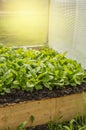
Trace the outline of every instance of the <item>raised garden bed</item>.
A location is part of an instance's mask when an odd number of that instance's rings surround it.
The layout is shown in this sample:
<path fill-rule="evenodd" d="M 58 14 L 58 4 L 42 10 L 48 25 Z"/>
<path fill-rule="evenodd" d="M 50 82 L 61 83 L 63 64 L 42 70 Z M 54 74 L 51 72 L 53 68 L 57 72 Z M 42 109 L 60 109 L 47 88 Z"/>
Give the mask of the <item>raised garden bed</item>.
<path fill-rule="evenodd" d="M 59 119 L 61 117 L 63 117 L 59 120 L 62 122 L 63 121 L 67 121 L 75 117 L 76 115 L 77 114 L 82 115 L 84 114 L 86 110 L 85 105 L 86 107 L 86 100 L 85 102 L 86 94 L 86 93 L 82 93 L 80 94 L 75 94 L 67 96 L 57 98 L 45 99 L 37 101 L 29 101 L 18 103 L 11 104 L 7 105 L 0 106 L 0 129 L 4 129 L 5 128 L 7 130 L 8 126 L 9 127 L 13 130 L 16 130 L 18 125 L 25 121 L 27 121 L 27 126 L 32 126 L 44 124 L 52 120 Z M 34 118 L 34 122 L 32 123 L 30 119 L 31 116 L 35 117 Z"/>
<path fill-rule="evenodd" d="M 48 48 L 41 50 L 29 50 L 5 48 L 1 47 L 0 50 L 0 129 L 7 129 L 7 127 L 9 127 L 13 130 L 15 130 L 18 125 L 24 121 L 28 122 L 27 126 L 37 125 L 44 124 L 51 120 L 53 120 L 56 118 L 62 117 L 60 121 L 70 120 L 71 119 L 78 113 L 81 115 L 83 115 L 85 111 L 85 104 L 86 104 L 85 100 L 86 92 L 85 94 L 86 89 L 86 85 L 85 81 L 86 77 L 86 73 L 84 69 L 75 61 L 70 59 L 66 59 L 65 54 L 59 54 L 53 50 Z M 30 119 L 31 116 L 35 118 L 33 124 Z"/>

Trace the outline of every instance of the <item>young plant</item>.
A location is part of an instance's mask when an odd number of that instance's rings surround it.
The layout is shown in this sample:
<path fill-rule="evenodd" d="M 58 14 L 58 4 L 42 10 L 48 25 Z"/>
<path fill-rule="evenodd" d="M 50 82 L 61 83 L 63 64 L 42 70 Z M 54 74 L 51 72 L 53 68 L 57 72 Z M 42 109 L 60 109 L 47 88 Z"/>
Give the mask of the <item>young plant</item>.
<path fill-rule="evenodd" d="M 18 130 L 26 130 L 26 127 L 25 129 L 27 122 L 25 121 L 18 126 Z"/>
<path fill-rule="evenodd" d="M 45 48 L 41 50 L 31 50 L 19 48 L 20 49 L 6 48 L 5 48 L 1 46 L 0 49 L 0 95 L 4 95 L 6 93 L 10 93 L 12 89 L 27 91 L 29 92 L 33 92 L 33 90 L 40 90 L 44 88 L 44 87 L 50 89 L 48 90 L 52 90 L 54 88 L 59 88 L 68 87 L 69 84 L 72 87 L 78 87 L 82 82 L 86 82 L 85 77 L 86 79 L 86 72 L 81 66 L 81 65 L 74 60 L 69 59 L 65 57 L 65 53 L 61 54 L 57 53 L 55 50 L 47 48 Z"/>

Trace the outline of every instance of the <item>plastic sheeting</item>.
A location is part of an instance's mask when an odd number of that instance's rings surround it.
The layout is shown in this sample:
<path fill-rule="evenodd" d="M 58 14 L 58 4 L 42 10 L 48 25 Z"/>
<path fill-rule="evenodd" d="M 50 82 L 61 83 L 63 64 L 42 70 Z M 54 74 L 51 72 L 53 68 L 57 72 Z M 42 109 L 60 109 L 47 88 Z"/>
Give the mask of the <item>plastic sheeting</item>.
<path fill-rule="evenodd" d="M 50 11 L 50 22 L 49 27 L 50 25 L 49 34 L 49 42 L 50 46 L 57 50 L 57 51 L 62 52 L 67 51 L 67 56 L 71 58 L 75 59 L 79 62 L 86 68 L 86 0 L 51 0 Z"/>

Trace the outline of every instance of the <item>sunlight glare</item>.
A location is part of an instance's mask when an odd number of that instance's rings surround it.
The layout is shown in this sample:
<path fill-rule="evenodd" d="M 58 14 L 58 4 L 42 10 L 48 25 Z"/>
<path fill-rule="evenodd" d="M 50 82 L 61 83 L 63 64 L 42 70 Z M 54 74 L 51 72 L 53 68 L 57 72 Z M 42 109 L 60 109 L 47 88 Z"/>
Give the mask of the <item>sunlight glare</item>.
<path fill-rule="evenodd" d="M 25 38 L 29 37 L 30 40 L 31 38 L 31 40 L 35 38 L 36 41 L 38 39 L 39 41 L 47 38 L 48 21 L 48 0 L 46 3 L 46 0 L 42 1 L 38 0 L 20 0 L 22 1 L 18 0 L 19 1 L 15 0 L 11 0 L 13 1 L 8 2 L 5 7 L 6 7 L 8 16 L 8 19 L 6 21 L 7 24 L 6 27 L 9 32 L 14 34 L 18 37 L 22 37 L 23 36 Z"/>

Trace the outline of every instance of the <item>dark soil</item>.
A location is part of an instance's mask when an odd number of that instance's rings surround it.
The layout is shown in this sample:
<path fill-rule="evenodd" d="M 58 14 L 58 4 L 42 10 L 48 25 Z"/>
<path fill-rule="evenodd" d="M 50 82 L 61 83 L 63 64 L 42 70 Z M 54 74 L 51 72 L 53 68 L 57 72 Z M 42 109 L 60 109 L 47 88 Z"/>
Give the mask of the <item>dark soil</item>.
<path fill-rule="evenodd" d="M 42 125 L 34 127 L 33 126 L 32 130 L 48 130 L 48 129 L 47 125 Z M 26 130 L 31 130 L 31 128 L 26 128 Z"/>
<path fill-rule="evenodd" d="M 78 87 L 74 87 L 68 86 L 69 87 L 65 86 L 67 87 L 56 89 L 55 87 L 53 90 L 49 90 L 46 88 L 42 89 L 44 90 L 38 90 L 40 91 L 35 90 L 31 93 L 32 92 L 28 92 L 20 90 L 14 90 L 14 88 L 11 92 L 11 93 L 3 95 L 0 95 L 0 105 L 11 103 L 17 103 L 29 100 L 37 100 L 50 98 L 54 98 L 63 96 L 72 94 L 79 93 L 84 91 L 85 93 L 86 89 L 86 83 L 81 83 L 83 84 L 76 86 Z"/>

